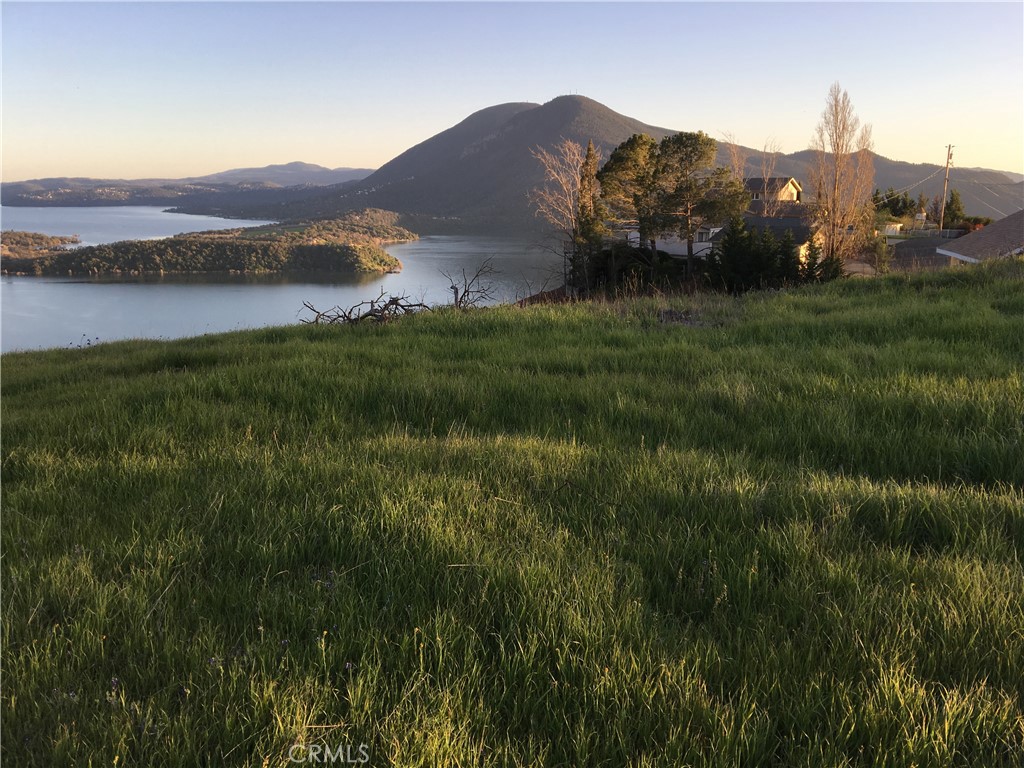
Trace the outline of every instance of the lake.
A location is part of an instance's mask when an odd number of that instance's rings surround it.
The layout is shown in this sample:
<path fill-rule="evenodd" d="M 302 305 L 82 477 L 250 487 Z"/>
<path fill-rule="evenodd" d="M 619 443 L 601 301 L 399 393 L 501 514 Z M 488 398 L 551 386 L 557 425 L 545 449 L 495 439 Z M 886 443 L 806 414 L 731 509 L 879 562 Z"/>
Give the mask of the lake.
<path fill-rule="evenodd" d="M 304 301 L 322 310 L 338 305 L 346 308 L 385 292 L 430 304 L 451 302 L 450 282 L 440 272 L 472 276 L 487 258 L 498 272 L 490 278 L 496 302 L 510 301 L 561 284 L 561 259 L 534 242 L 510 239 L 462 236 L 432 236 L 386 248 L 403 263 L 402 273 L 358 278 L 322 274 L 250 275 L 191 275 L 114 279 L 3 277 L 0 281 L 0 351 L 82 346 L 130 338 L 169 339 L 268 326 L 294 324 L 310 316 Z M 77 234 L 89 244 L 156 237 L 206 229 L 254 226 L 259 223 L 166 213 L 154 206 L 81 208 L 2 208 L 2 227 L 53 234 Z"/>
<path fill-rule="evenodd" d="M 208 216 L 186 215 L 167 213 L 164 207 L 150 206 L 66 207 L 4 207 L 0 208 L 0 229 L 43 233 L 48 235 L 79 236 L 82 245 L 96 245 L 124 240 L 163 238 L 187 232 L 229 229 L 241 226 L 256 226 L 272 222 L 253 220 L 240 221 Z"/>

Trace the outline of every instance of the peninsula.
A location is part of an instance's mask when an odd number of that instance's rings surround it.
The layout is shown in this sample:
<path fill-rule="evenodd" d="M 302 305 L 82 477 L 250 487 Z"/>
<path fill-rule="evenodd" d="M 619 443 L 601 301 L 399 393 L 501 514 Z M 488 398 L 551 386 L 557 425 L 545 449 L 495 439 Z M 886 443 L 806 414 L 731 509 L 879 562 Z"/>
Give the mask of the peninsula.
<path fill-rule="evenodd" d="M 292 221 L 251 228 L 190 233 L 157 240 L 132 240 L 93 246 L 69 247 L 77 238 L 51 238 L 33 233 L 4 232 L 3 274 L 11 275 L 83 276 L 206 273 L 334 272 L 361 274 L 399 272 L 402 264 L 383 249 L 386 244 L 417 239 L 415 234 L 397 225 L 398 215 L 387 211 L 369 209 L 326 220 Z"/>

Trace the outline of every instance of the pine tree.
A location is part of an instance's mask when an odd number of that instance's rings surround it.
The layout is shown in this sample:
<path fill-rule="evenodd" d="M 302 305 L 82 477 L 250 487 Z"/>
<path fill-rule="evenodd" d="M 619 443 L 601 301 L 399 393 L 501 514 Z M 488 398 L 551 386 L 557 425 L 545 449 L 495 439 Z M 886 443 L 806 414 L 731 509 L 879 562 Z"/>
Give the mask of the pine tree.
<path fill-rule="evenodd" d="M 653 138 L 645 134 L 635 134 L 615 149 L 597 175 L 604 199 L 612 216 L 621 223 L 633 221 L 637 224 L 641 247 L 645 248 L 658 234 L 657 219 L 658 207 L 657 192 L 654 178 L 658 144 Z"/>
<path fill-rule="evenodd" d="M 725 230 L 721 240 L 713 247 L 708 259 L 708 277 L 713 287 L 733 292 L 743 289 L 746 284 L 749 267 L 750 235 L 742 218 L 734 217 Z"/>
<path fill-rule="evenodd" d="M 801 280 L 805 283 L 813 283 L 821 281 L 821 250 L 815 238 L 812 240 L 809 245 L 806 257 L 802 265 L 801 272 Z"/>
<path fill-rule="evenodd" d="M 954 227 L 962 221 L 965 216 L 965 212 L 959 191 L 955 188 L 950 190 L 949 197 L 945 207 L 944 215 L 943 226 L 947 228 Z"/>
<path fill-rule="evenodd" d="M 594 276 L 594 263 L 597 255 L 600 251 L 604 237 L 609 233 L 605 221 L 607 214 L 601 195 L 601 188 L 597 178 L 599 167 L 599 157 L 591 140 L 588 144 L 580 172 L 578 227 L 576 248 L 577 262 L 572 265 L 574 272 L 582 272 L 575 276 L 587 290 L 591 287 Z"/>
<path fill-rule="evenodd" d="M 778 244 L 777 273 L 778 283 L 783 286 L 791 286 L 799 284 L 801 280 L 801 265 L 798 251 L 791 231 L 787 230 Z"/>

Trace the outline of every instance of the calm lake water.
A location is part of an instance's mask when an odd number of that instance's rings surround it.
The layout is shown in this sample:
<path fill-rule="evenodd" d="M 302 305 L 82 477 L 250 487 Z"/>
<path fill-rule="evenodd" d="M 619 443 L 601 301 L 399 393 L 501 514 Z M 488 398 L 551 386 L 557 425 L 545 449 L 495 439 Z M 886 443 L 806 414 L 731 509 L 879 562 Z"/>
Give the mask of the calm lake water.
<path fill-rule="evenodd" d="M 153 206 L 112 206 L 108 207 L 0 207 L 0 229 L 35 232 L 67 236 L 78 235 L 82 245 L 96 245 L 124 240 L 161 238 L 189 232 L 229 229 L 241 226 L 256 226 L 271 222 L 254 220 L 244 221 L 205 216 L 184 215 L 166 213 L 164 208 Z"/>
<path fill-rule="evenodd" d="M 111 280 L 107 279 L 0 277 L 0 351 L 80 346 L 130 338 L 169 339 L 235 330 L 297 323 L 311 314 L 302 306 L 305 301 L 322 310 L 338 305 L 346 308 L 381 293 L 407 294 L 411 299 L 429 304 L 450 302 L 450 284 L 441 271 L 461 276 L 463 270 L 471 276 L 488 257 L 498 272 L 490 278 L 496 301 L 512 301 L 536 291 L 560 284 L 561 260 L 535 243 L 508 239 L 452 236 L 432 237 L 387 247 L 404 265 L 402 273 L 349 280 L 336 275 L 198 276 L 173 276 Z M 165 213 L 154 207 L 123 207 L 119 208 L 2 208 L 2 228 L 44 232 L 48 234 L 76 234 L 89 243 L 163 236 L 190 231 L 251 225 L 255 223 Z M 64 220 L 54 211 L 69 211 Z"/>

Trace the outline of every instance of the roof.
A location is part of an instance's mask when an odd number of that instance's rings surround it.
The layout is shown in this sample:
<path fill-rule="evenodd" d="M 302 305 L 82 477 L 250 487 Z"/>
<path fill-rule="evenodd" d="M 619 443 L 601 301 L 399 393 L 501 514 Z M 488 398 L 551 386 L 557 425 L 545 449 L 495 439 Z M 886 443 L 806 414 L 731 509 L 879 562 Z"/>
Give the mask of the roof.
<path fill-rule="evenodd" d="M 797 201 L 783 200 L 771 201 L 770 207 L 765 200 L 751 200 L 747 207 L 747 213 L 757 216 L 763 216 L 766 210 L 771 209 L 774 213 L 774 217 L 789 218 L 801 218 L 808 210 L 806 205 Z"/>
<path fill-rule="evenodd" d="M 776 238 L 781 239 L 787 231 L 791 233 L 795 244 L 802 245 L 810 241 L 812 236 L 811 228 L 805 219 L 798 217 L 768 217 L 744 215 L 743 220 L 748 230 L 756 230 L 761 233 L 769 229 Z M 711 235 L 710 242 L 719 242 L 724 238 L 726 229 Z"/>
<path fill-rule="evenodd" d="M 927 255 L 935 255 L 938 248 L 952 242 L 947 238 L 936 236 L 913 237 L 893 243 L 895 257 L 918 258 Z"/>
<path fill-rule="evenodd" d="M 798 190 L 802 192 L 802 186 L 792 177 L 770 177 L 766 179 L 760 177 L 744 179 L 744 184 L 747 190 L 752 193 L 765 191 L 776 192 L 784 188 L 791 182 L 795 185 Z"/>
<path fill-rule="evenodd" d="M 971 233 L 936 248 L 936 253 L 971 263 L 976 263 L 990 259 L 1005 257 L 1014 254 L 1024 252 L 1024 209 Z"/>

